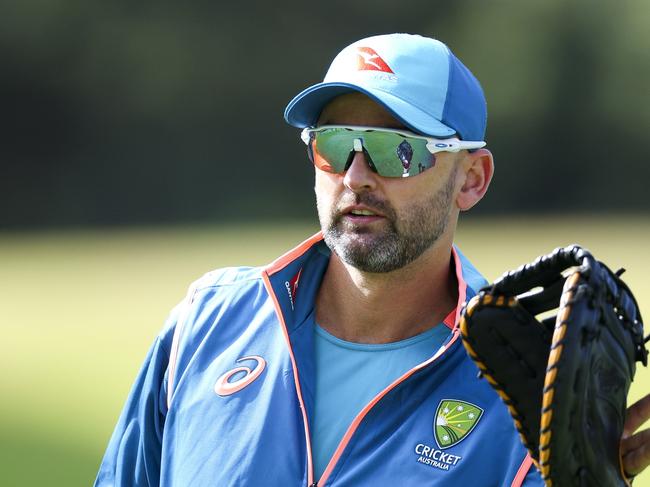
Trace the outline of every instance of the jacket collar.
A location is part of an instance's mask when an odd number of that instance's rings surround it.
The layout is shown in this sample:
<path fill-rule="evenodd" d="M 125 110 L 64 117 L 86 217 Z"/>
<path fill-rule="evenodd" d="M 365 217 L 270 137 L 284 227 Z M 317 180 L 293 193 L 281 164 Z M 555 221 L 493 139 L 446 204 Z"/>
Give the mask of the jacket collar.
<path fill-rule="evenodd" d="M 280 310 L 289 335 L 296 326 L 300 325 L 311 311 L 316 295 L 329 260 L 329 251 L 323 241 L 322 233 L 318 232 L 265 267 L 262 271 L 267 288 Z M 476 294 L 478 290 L 488 283 L 485 279 L 454 244 L 452 253 L 458 285 L 458 301 L 453 319 L 445 320 L 445 324 L 451 328 L 456 328 L 463 304 Z"/>

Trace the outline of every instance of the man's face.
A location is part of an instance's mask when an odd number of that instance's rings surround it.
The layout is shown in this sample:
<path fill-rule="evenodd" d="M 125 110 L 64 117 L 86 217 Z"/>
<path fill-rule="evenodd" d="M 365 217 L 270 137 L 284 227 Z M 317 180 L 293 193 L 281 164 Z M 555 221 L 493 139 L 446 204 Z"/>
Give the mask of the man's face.
<path fill-rule="evenodd" d="M 416 176 L 405 178 L 389 178 L 381 177 L 370 169 L 362 153 L 357 153 L 349 169 L 343 174 L 332 174 L 316 169 L 315 188 L 319 219 L 326 243 L 343 261 L 365 272 L 382 273 L 393 271 L 408 265 L 433 246 L 447 230 L 456 191 L 457 155 L 443 152 L 436 154 L 435 166 Z M 332 124 L 400 128 L 405 128 L 381 107 L 363 95 L 355 93 L 338 97 L 325 107 L 319 121 L 319 125 Z"/>

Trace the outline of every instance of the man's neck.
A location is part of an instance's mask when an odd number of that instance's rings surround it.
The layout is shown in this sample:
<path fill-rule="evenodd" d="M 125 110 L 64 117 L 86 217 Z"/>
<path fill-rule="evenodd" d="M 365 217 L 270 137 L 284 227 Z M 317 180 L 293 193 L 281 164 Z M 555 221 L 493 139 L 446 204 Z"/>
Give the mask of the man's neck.
<path fill-rule="evenodd" d="M 405 339 L 423 332 L 440 323 L 456 307 L 458 296 L 457 282 L 453 267 L 450 242 L 439 242 L 438 248 L 432 248 L 409 265 L 390 273 L 369 273 L 363 272 L 345 263 L 333 252 L 316 299 L 316 320 L 319 325 L 335 336 L 348 341 L 363 343 L 387 343 Z"/>

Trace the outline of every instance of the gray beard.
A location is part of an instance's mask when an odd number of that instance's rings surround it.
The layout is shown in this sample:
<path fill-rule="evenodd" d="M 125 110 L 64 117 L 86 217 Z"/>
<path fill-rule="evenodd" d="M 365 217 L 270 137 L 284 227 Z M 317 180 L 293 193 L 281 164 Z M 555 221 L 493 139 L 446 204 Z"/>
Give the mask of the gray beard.
<path fill-rule="evenodd" d="M 398 217 L 395 210 L 387 203 L 377 199 L 370 193 L 356 193 L 355 204 L 363 204 L 377 210 L 386 216 L 387 226 L 381 231 L 374 233 L 362 228 L 351 228 L 343 222 L 343 216 L 335 209 L 331 211 L 328 220 L 324 222 L 319 207 L 319 214 L 325 242 L 344 262 L 362 271 L 372 273 L 385 273 L 400 269 L 417 259 L 443 235 L 447 227 L 454 190 L 455 170 L 441 189 L 419 205 L 408 207 L 408 210 Z M 363 234 L 371 236 L 371 243 L 361 243 L 353 237 Z"/>

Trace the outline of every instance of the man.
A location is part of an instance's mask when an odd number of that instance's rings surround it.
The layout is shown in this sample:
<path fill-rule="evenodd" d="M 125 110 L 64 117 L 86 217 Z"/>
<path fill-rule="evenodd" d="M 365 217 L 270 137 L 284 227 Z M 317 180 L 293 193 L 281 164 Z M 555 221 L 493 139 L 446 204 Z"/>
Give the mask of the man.
<path fill-rule="evenodd" d="M 152 348 L 123 411 L 97 477 L 96 485 L 231 486 L 491 485 L 536 486 L 543 483 L 519 439 L 506 408 L 463 350 L 456 325 L 461 305 L 486 282 L 452 243 L 459 213 L 474 206 L 487 191 L 493 172 L 493 158 L 485 146 L 486 105 L 478 81 L 442 42 L 418 36 L 395 34 L 368 38 L 348 46 L 334 60 L 324 81 L 307 89 L 290 102 L 284 116 L 290 124 L 299 127 L 315 167 L 315 192 L 322 231 L 263 269 L 233 268 L 211 272 L 192 285 L 186 299 L 176 308 Z M 625 445 L 627 470 L 636 474 L 650 462 L 646 437 L 634 436 Z M 628 429 L 632 432 L 650 415 L 648 399 L 633 411 Z"/>

